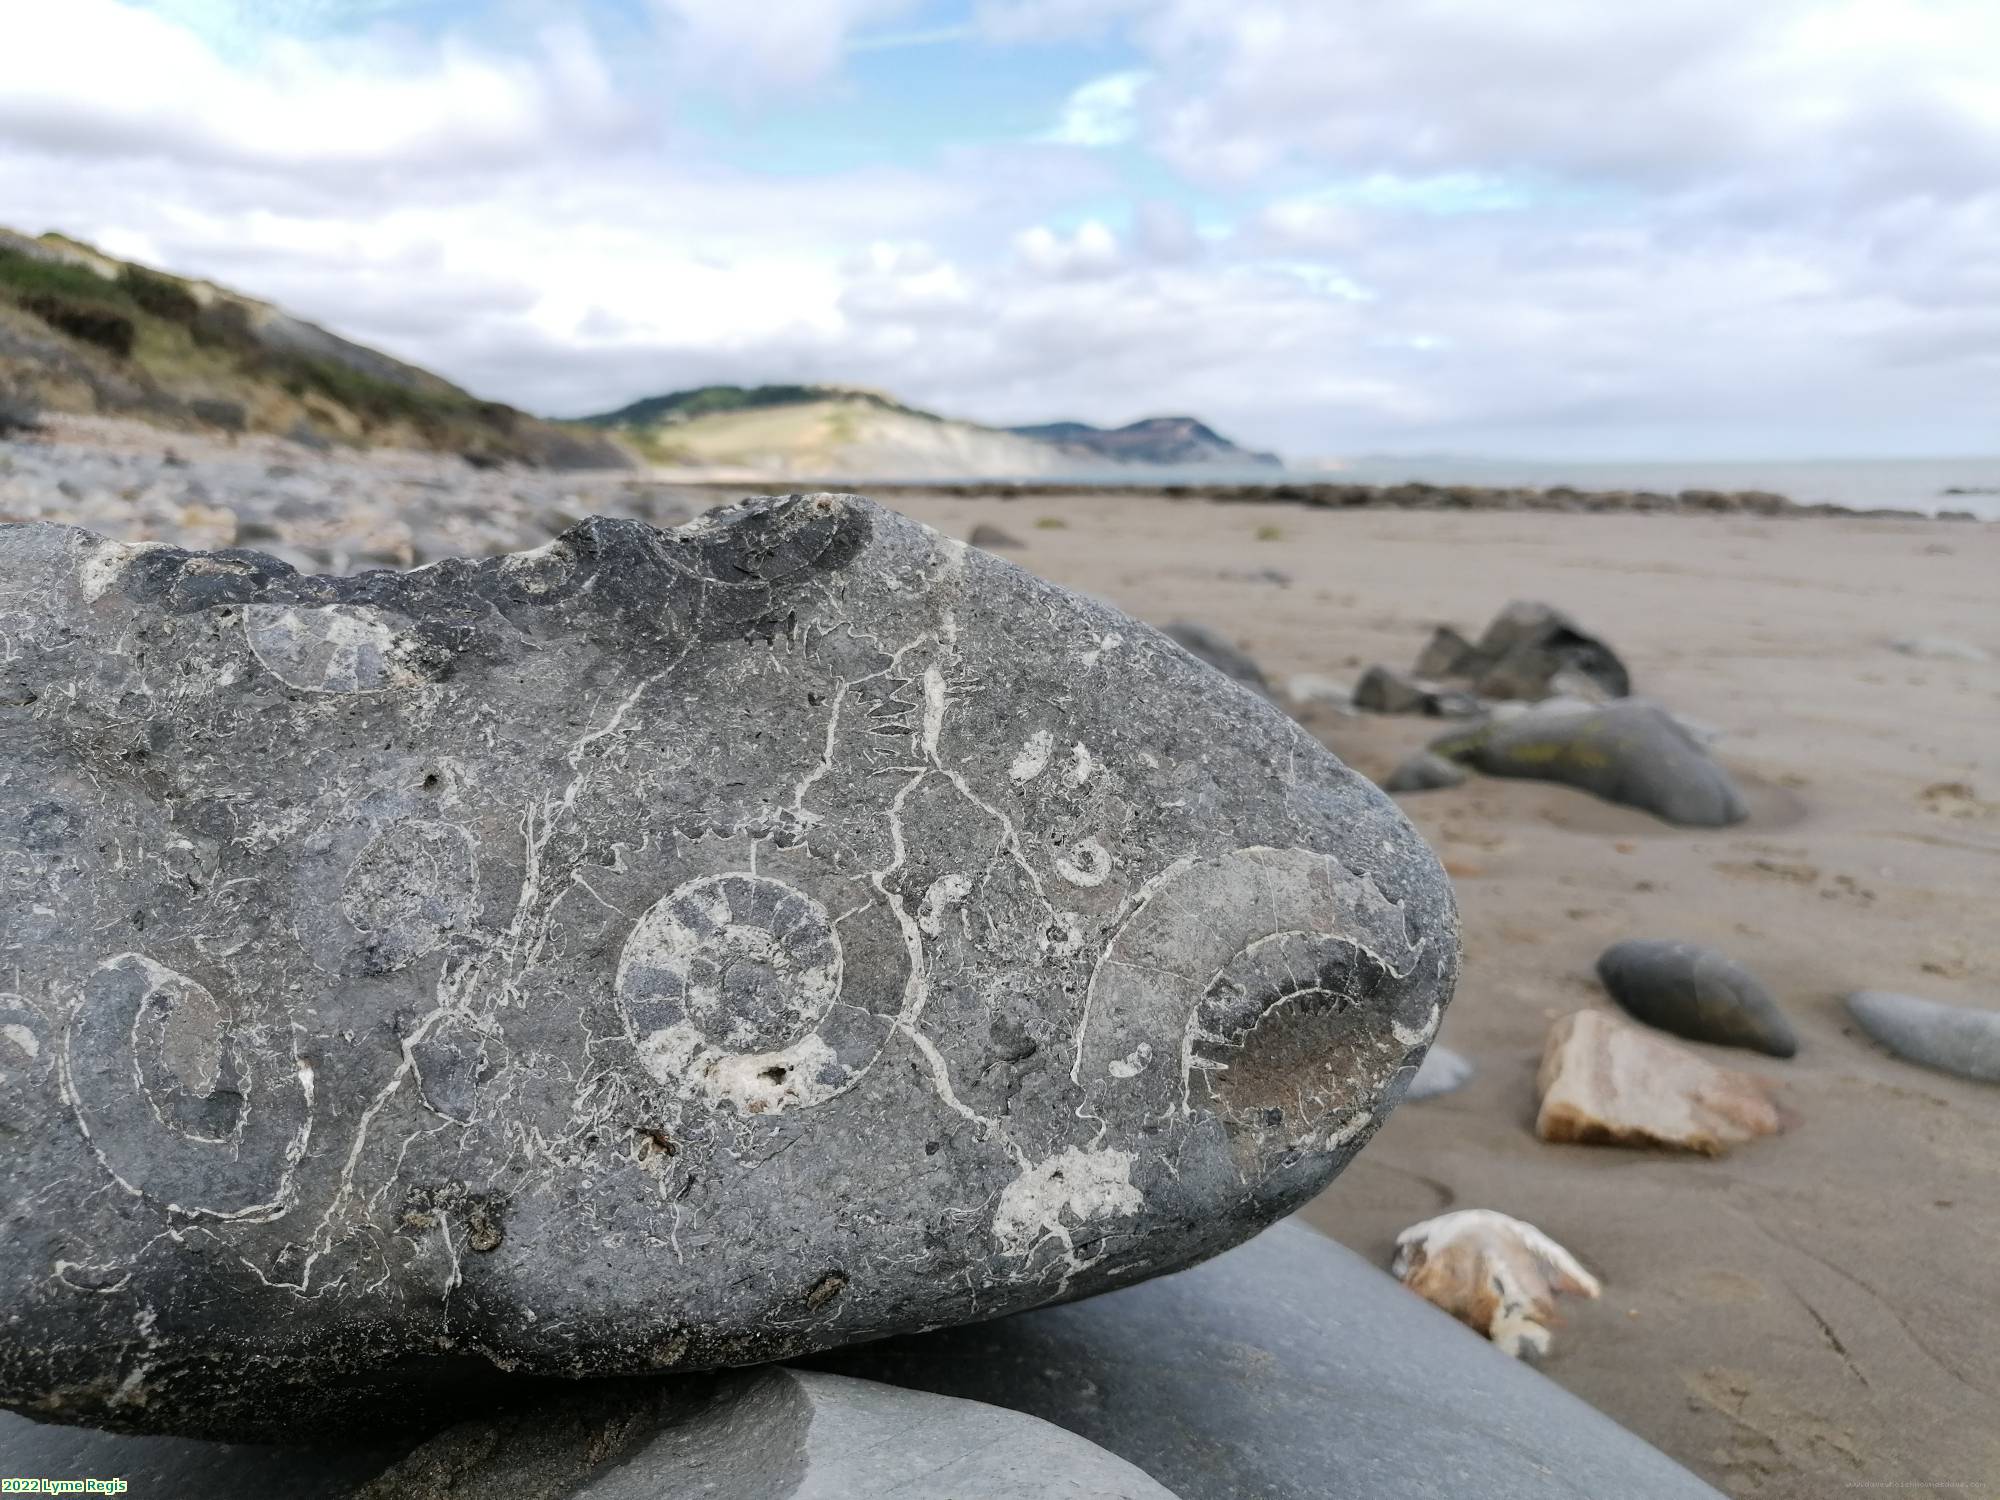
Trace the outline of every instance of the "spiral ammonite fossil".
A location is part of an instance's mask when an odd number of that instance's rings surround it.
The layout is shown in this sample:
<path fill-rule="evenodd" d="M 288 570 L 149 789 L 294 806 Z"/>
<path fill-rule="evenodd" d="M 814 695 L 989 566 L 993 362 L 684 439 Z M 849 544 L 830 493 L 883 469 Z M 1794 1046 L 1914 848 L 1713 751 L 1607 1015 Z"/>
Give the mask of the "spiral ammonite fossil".
<path fill-rule="evenodd" d="M 341 976 L 388 974 L 404 968 L 474 927 L 479 906 L 477 849 L 470 832 L 454 823 L 407 814 L 397 807 L 369 803 L 310 837 L 298 857 L 294 919 L 295 936 L 324 973 Z"/>
<path fill-rule="evenodd" d="M 1423 948 L 1411 941 L 1401 908 L 1330 856 L 1306 850 L 1259 847 L 1177 864 L 1153 882 L 1094 970 L 1076 1065 L 1077 1081 L 1157 1112 L 1213 1112 L 1231 1130 L 1282 1148 L 1328 1149 L 1357 1134 L 1385 1083 L 1428 1042 L 1438 1015 L 1417 975 Z"/>
<path fill-rule="evenodd" d="M 91 973 L 65 1039 L 61 1062 L 63 1088 L 95 1155 L 121 1187 L 180 1213 L 226 1219 L 271 1218 L 290 1206 L 295 1169 L 309 1142 L 313 1112 L 312 1069 L 293 1051 L 290 1027 L 254 1027 L 203 985 L 141 953 L 125 953 L 105 960 Z"/>
<path fill-rule="evenodd" d="M 840 876 L 801 848 L 787 850 L 752 840 L 682 841 L 683 863 L 710 867 L 683 880 L 644 913 L 624 944 L 615 984 L 619 1010 L 645 1071 L 684 1096 L 754 1116 L 819 1105 L 851 1088 L 878 1056 L 902 1003 L 908 964 L 901 931 L 866 880 Z"/>

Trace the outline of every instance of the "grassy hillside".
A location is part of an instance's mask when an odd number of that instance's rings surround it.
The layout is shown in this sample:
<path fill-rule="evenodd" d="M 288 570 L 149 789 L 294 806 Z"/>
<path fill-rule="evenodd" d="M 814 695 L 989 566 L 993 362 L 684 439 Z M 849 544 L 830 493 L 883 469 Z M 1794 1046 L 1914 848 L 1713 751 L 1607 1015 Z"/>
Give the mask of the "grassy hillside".
<path fill-rule="evenodd" d="M 652 463 L 741 470 L 801 478 L 896 478 L 1049 474 L 1076 466 L 1074 458 L 1049 445 L 976 424 L 954 421 L 905 406 L 877 392 L 824 386 L 711 386 L 648 399 L 586 421 L 619 435 Z"/>
<path fill-rule="evenodd" d="M 479 462 L 511 461 L 558 467 L 622 466 L 630 460 L 601 433 L 535 418 L 503 404 L 481 400 L 443 379 L 222 288 L 121 262 L 58 235 L 33 239 L 0 230 L 0 394 L 59 410 L 133 415 L 169 425 L 286 434 L 314 441 L 419 447 L 459 453 Z"/>
<path fill-rule="evenodd" d="M 1205 464 L 1278 465 L 1276 456 L 1246 451 L 1191 417 L 1152 418 L 1113 430 L 1072 422 L 1004 429 L 951 419 L 904 405 L 881 393 L 855 388 L 809 385 L 735 386 L 718 384 L 652 397 L 584 421 L 619 435 L 653 463 L 742 469 L 800 477 L 915 478 L 1037 476 L 1081 473 L 1130 465 L 1173 467 Z"/>
<path fill-rule="evenodd" d="M 934 421 L 942 419 L 902 404 L 881 393 L 858 388 L 814 385 L 765 385 L 759 386 L 711 385 L 638 400 L 616 411 L 581 419 L 585 423 L 602 428 L 640 431 L 717 414 L 831 402 L 851 402 Z"/>

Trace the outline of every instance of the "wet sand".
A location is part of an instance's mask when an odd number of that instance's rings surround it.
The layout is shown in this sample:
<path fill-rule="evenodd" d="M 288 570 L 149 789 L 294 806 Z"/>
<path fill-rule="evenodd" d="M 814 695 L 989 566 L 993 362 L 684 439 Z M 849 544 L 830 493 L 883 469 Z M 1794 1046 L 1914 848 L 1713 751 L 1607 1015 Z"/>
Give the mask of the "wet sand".
<path fill-rule="evenodd" d="M 1278 682 L 1301 671 L 1350 682 L 1374 660 L 1407 668 L 1437 621 L 1475 632 L 1509 598 L 1541 598 L 1569 610 L 1623 653 L 1640 690 L 1725 731 L 1715 751 L 1746 786 L 1753 818 L 1725 831 L 1679 830 L 1560 787 L 1485 779 L 1402 801 L 1452 871 L 1462 908 L 1467 966 L 1440 1040 L 1474 1060 L 1478 1075 L 1458 1093 L 1400 1109 L 1349 1171 L 1304 1216 L 1384 1266 L 1398 1228 L 1451 1207 L 1490 1207 L 1531 1220 L 1578 1254 L 1607 1284 L 1601 1303 L 1571 1303 L 1544 1371 L 1733 1495 L 1820 1500 L 1849 1486 L 2000 1495 L 2000 1090 L 1921 1070 L 1881 1052 L 1848 1022 L 1838 997 L 1867 986 L 2000 1009 L 2000 659 L 1982 666 L 1915 660 L 1887 649 L 1891 637 L 1952 636 L 2000 653 L 2000 526 L 1869 519 L 1356 513 L 1095 496 L 994 501 L 899 495 L 898 506 L 960 537 L 985 520 L 1023 540 L 1015 561 L 1155 621 L 1200 618 L 1240 641 Z M 1803 1049 L 1790 1063 L 1704 1046 L 1707 1057 L 1777 1078 L 1796 1127 L 1718 1160 L 1536 1140 L 1534 1070 L 1551 1019 L 1605 1001 L 1591 969 L 1600 950 L 1626 936 L 1677 936 L 1721 947 L 1762 975 L 1797 1024 Z M 1441 727 L 1436 721 L 1304 712 L 1311 730 L 1361 771 L 1378 777 Z M 1252 579 L 1269 567 L 1291 575 L 1289 587 Z M 1925 789 L 1966 784 L 1973 798 Z"/>

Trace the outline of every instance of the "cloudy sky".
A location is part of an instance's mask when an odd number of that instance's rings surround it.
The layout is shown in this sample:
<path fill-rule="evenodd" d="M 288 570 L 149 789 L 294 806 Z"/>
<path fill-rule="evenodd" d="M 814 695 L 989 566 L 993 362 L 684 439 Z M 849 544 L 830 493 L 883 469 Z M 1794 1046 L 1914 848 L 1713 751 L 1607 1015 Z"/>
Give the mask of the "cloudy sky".
<path fill-rule="evenodd" d="M 227 282 L 518 405 L 567 416 L 706 381 L 832 381 L 873 385 L 934 409 L 994 422 L 1198 413 L 1245 442 L 1305 455 L 1439 451 L 1521 457 L 1724 458 L 2000 452 L 2000 0 L 479 0 L 0 0 L 0 223 L 32 232 L 57 227 L 130 257 Z"/>

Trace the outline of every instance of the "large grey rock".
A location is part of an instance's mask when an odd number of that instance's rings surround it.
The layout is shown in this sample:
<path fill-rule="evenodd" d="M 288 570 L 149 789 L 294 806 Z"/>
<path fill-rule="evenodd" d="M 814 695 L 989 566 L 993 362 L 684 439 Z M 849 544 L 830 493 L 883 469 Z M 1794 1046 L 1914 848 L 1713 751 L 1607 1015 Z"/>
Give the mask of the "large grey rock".
<path fill-rule="evenodd" d="M 1131 1464 L 1060 1427 L 1012 1409 L 819 1372 L 773 1368 L 709 1378 L 594 1383 L 545 1405 L 464 1424 L 438 1435 L 356 1493 L 356 1500 L 653 1500 L 943 1500 L 1175 1500 L 1171 1493 Z"/>
<path fill-rule="evenodd" d="M 1414 664 L 1414 675 L 1420 678 L 1435 679 L 1461 675 L 1462 669 L 1474 655 L 1475 647 L 1460 632 L 1450 625 L 1435 626 L 1432 636 Z"/>
<path fill-rule="evenodd" d="M 1632 692 L 1629 670 L 1606 643 L 1587 632 L 1562 611 L 1540 602 L 1518 601 L 1507 605 L 1490 623 L 1469 657 L 1461 658 L 1456 671 L 1474 678 L 1474 691 L 1485 698 L 1538 700 L 1563 691 L 1582 691 L 1591 697 L 1621 698 Z"/>
<path fill-rule="evenodd" d="M 1796 1034 L 1767 987 L 1743 965 L 1712 949 L 1688 942 L 1633 938 L 1614 945 L 1601 953 L 1595 968 L 1606 990 L 1621 1007 L 1641 1022 L 1686 1038 L 1721 1045 L 1743 1047 L 1786 1059 L 1797 1054 Z"/>
<path fill-rule="evenodd" d="M 1260 666 L 1222 633 L 1200 622 L 1175 620 L 1163 627 L 1164 633 L 1191 654 L 1227 677 L 1267 697 L 1274 696 L 1270 685 Z"/>
<path fill-rule="evenodd" d="M 846 1350 L 814 1362 L 882 1380 L 1016 1407 L 1062 1425 L 1136 1464 L 1186 1500 L 1433 1500 L 1470 1495 L 1485 1500 L 1716 1500 L 1716 1492 L 1647 1444 L 1339 1245 L 1296 1223 L 1280 1225 L 1208 1265 L 1102 1298 L 977 1326 Z"/>
<path fill-rule="evenodd" d="M 1578 713 L 1528 713 L 1450 733 L 1430 743 L 1431 751 L 1491 775 L 1546 780 L 1573 786 L 1612 802 L 1640 808 L 1674 824 L 1705 827 L 1726 826 L 1747 817 L 1748 808 L 1729 774 L 1668 713 L 1648 703 L 1622 703 Z"/>
<path fill-rule="evenodd" d="M 1858 991 L 1846 996 L 1845 1006 L 1868 1035 L 1903 1059 L 1976 1081 L 2000 1084 L 2000 1013 L 1947 1005 L 1903 994 L 1880 991 Z"/>
<path fill-rule="evenodd" d="M 743 1363 L 1085 1295 L 1211 1255 L 1317 1192 L 1369 1138 L 1435 1028 L 1458 962 L 1449 882 L 1395 806 L 1278 712 L 1134 621 L 851 496 L 752 501 L 671 532 L 597 519 L 528 554 L 344 579 L 302 577 L 263 555 L 125 547 L 57 526 L 0 527 L 0 846 L 8 852 L 0 1153 L 0 1406 L 104 1427 L 224 1435 L 431 1418 L 481 1378 L 634 1373 Z"/>

